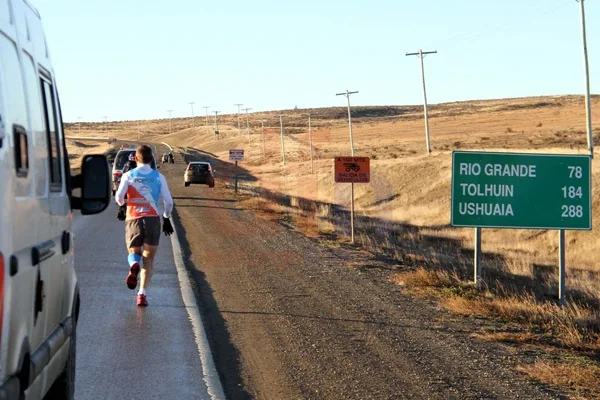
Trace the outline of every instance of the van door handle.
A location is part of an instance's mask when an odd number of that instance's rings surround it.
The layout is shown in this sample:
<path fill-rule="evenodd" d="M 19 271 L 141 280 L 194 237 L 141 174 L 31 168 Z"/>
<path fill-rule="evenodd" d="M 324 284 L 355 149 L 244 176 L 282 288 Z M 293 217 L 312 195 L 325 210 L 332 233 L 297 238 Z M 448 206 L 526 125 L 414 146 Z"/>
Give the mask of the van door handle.
<path fill-rule="evenodd" d="M 32 248 L 32 266 L 36 266 L 41 262 L 52 257 L 55 253 L 54 249 L 55 245 L 54 240 L 49 240 L 37 245 Z"/>
<path fill-rule="evenodd" d="M 62 254 L 64 255 L 68 253 L 70 249 L 70 244 L 71 242 L 70 237 L 70 233 L 67 231 L 63 231 L 61 239 L 61 244 Z"/>

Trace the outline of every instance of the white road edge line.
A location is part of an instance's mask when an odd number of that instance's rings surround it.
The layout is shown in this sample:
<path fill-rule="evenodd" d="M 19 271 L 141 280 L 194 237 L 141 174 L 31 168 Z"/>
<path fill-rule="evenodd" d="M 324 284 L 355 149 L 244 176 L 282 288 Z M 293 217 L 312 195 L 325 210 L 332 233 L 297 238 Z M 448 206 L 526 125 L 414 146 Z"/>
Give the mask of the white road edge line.
<path fill-rule="evenodd" d="M 172 147 L 168 144 L 164 142 L 162 142 L 160 143 L 168 147 L 170 151 L 173 151 Z"/>
<path fill-rule="evenodd" d="M 174 232 L 171 236 L 173 255 L 181 290 L 182 298 L 192 324 L 195 337 L 204 374 L 204 380 L 207 386 L 208 392 L 213 400 L 226 400 L 223 390 L 214 362 L 202 320 L 194 294 L 190 283 L 190 279 L 184 263 L 181 249 L 177 234 L 177 230 L 174 228 Z"/>

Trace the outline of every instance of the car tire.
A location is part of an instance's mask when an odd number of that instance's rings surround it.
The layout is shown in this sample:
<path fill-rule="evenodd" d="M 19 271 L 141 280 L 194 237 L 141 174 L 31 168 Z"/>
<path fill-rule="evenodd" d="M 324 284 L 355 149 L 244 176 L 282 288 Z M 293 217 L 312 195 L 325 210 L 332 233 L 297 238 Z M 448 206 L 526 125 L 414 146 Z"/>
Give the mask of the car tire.
<path fill-rule="evenodd" d="M 185 187 L 188 187 L 190 184 L 190 182 L 184 182 Z"/>
<path fill-rule="evenodd" d="M 113 189 L 112 191 L 112 195 L 115 196 L 116 192 L 117 191 Z"/>
<path fill-rule="evenodd" d="M 77 324 L 74 324 L 73 329 L 67 362 L 63 371 L 59 376 L 45 397 L 46 400 L 74 400 L 75 384 L 76 356 L 76 341 Z"/>

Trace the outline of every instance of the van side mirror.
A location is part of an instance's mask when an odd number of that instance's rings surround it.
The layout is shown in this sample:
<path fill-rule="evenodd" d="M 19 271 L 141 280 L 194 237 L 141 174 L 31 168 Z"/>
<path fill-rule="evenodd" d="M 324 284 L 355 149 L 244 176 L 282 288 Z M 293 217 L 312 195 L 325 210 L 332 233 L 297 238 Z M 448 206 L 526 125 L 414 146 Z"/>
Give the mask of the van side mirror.
<path fill-rule="evenodd" d="M 72 208 L 81 210 L 82 215 L 90 215 L 99 213 L 105 210 L 108 206 L 110 202 L 111 192 L 111 186 L 109 164 L 105 155 L 85 155 L 82 161 L 81 174 L 73 177 L 73 188 L 81 188 L 81 198 L 73 197 L 71 202 Z"/>

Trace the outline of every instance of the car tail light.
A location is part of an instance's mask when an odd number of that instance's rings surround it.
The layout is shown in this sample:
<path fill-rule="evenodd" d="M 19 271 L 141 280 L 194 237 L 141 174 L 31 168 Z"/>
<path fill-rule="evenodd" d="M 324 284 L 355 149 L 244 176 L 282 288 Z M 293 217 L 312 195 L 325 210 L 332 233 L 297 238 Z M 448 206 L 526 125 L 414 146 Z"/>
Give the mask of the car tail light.
<path fill-rule="evenodd" d="M 113 171 L 113 176 L 122 176 L 122 171 L 115 171 L 114 173 Z"/>
<path fill-rule="evenodd" d="M 0 339 L 2 333 L 3 311 L 4 307 L 3 303 L 4 299 L 4 291 L 5 267 L 3 255 L 4 254 L 0 253 Z"/>

